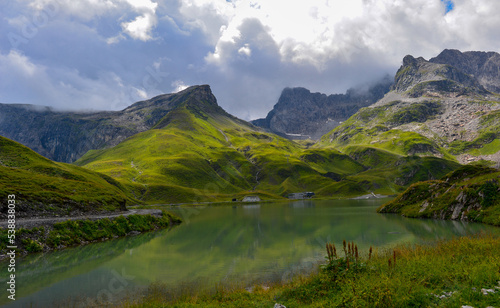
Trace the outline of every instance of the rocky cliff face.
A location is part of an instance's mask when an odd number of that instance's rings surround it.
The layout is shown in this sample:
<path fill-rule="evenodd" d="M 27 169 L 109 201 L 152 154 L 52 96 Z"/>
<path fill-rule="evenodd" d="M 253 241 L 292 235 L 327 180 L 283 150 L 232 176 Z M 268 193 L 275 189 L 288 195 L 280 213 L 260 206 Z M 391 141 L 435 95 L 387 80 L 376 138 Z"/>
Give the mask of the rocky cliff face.
<path fill-rule="evenodd" d="M 475 94 L 484 95 L 489 92 L 474 77 L 455 67 L 447 64 L 440 64 L 427 61 L 423 57 L 415 58 L 410 55 L 403 58 L 403 64 L 396 74 L 395 83 L 392 89 L 399 93 L 404 93 L 410 97 L 433 96 L 459 96 Z"/>
<path fill-rule="evenodd" d="M 473 77 L 486 89 L 493 92 L 500 93 L 500 54 L 495 52 L 483 52 L 477 51 L 461 52 L 457 50 L 452 50 L 446 49 L 436 57 L 429 60 L 430 63 L 445 64 L 452 66 Z"/>
<path fill-rule="evenodd" d="M 178 93 L 161 95 L 145 101 L 138 102 L 121 111 L 85 113 L 77 112 L 57 112 L 47 107 L 42 107 L 26 105 L 14 105 L 0 104 L 0 135 L 4 136 L 25 145 L 49 159 L 61 162 L 74 162 L 89 150 L 112 147 L 131 136 L 154 127 L 171 110 L 188 99 L 195 101 L 202 101 L 213 108 L 220 108 L 208 85 L 192 87 Z"/>
<path fill-rule="evenodd" d="M 388 91 L 393 81 L 388 77 L 366 90 L 358 90 L 352 89 L 348 90 L 346 94 L 327 95 L 319 93 L 312 93 L 308 90 L 304 88 L 285 88 L 282 93 L 277 103 L 269 113 L 266 118 L 252 121 L 253 124 L 269 129 L 273 132 L 292 139 L 303 139 L 307 138 L 318 139 L 324 134 L 331 130 L 347 119 L 361 108 L 371 105 L 384 96 Z"/>
<path fill-rule="evenodd" d="M 480 100 L 495 93 L 500 93 L 500 54 L 493 52 L 463 52 L 447 49 L 428 61 L 421 57 L 416 58 L 410 55 L 406 56 L 393 81 L 387 78 L 364 92 L 350 89 L 346 94 L 327 95 L 319 93 L 312 93 L 308 90 L 303 88 L 288 88 L 284 89 L 277 103 L 265 118 L 252 121 L 253 124 L 269 129 L 273 132 L 292 139 L 319 138 L 346 120 L 360 109 L 371 105 L 380 100 L 376 105 L 381 105 L 398 100 L 413 102 L 427 98 L 457 98 L 476 98 Z M 384 97 L 391 89 L 392 91 Z"/>

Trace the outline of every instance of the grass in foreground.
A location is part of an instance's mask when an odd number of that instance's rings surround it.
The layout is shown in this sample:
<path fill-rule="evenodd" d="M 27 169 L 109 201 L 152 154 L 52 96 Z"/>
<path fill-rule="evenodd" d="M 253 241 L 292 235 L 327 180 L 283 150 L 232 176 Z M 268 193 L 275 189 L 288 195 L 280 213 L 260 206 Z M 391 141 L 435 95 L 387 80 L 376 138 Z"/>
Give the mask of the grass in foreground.
<path fill-rule="evenodd" d="M 272 307 L 276 302 L 289 307 L 460 307 L 465 304 L 475 307 L 500 306 L 500 237 L 485 234 L 475 236 L 463 237 L 428 245 L 406 246 L 398 246 L 394 249 L 363 254 L 357 251 L 357 246 L 350 243 L 342 250 L 334 253 L 331 245 L 327 245 L 328 255 L 326 265 L 322 266 L 319 272 L 308 277 L 301 277 L 285 285 L 277 284 L 270 287 L 256 286 L 251 293 L 242 288 L 217 286 L 210 292 L 193 293 L 189 288 L 181 288 L 178 292 L 174 292 L 161 283 L 153 283 L 142 299 L 136 301 L 130 300 L 120 303 L 121 307 Z"/>

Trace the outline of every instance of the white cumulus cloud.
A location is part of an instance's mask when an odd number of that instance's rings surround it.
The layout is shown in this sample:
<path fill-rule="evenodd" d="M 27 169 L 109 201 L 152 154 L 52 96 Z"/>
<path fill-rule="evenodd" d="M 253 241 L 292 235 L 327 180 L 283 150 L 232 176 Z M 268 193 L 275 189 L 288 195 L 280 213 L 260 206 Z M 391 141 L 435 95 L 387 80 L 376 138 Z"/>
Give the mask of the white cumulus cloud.
<path fill-rule="evenodd" d="M 142 15 L 136 17 L 133 21 L 127 22 L 123 22 L 121 25 L 125 33 L 127 33 L 130 37 L 144 41 L 150 40 L 153 38 L 151 34 L 153 28 L 156 26 L 157 22 L 156 10 L 158 5 L 157 3 L 147 0 L 125 0 L 138 12 L 142 12 Z"/>
<path fill-rule="evenodd" d="M 432 0 L 313 0 L 304 1 L 270 0 L 24 0 L 0 2 L 0 36 L 7 39 L 0 40 L 0 74 L 7 77 L 0 84 L 0 102 L 19 102 L 72 107 L 76 108 L 90 104 L 96 108 L 107 109 L 120 108 L 131 102 L 196 84 L 210 84 L 221 105 L 229 112 L 247 119 L 263 116 L 273 107 L 283 87 L 300 86 L 328 94 L 344 92 L 347 88 L 375 80 L 386 74 L 394 74 L 406 54 L 431 58 L 446 48 L 466 50 L 500 51 L 500 2 L 493 0 L 452 0 L 453 10 L 446 12 L 450 1 Z"/>
<path fill-rule="evenodd" d="M 78 71 L 62 68 L 48 67 L 42 64 L 36 63 L 26 56 L 15 51 L 11 51 L 7 54 L 0 54 L 0 72 L 9 72 L 9 78 L 0 84 L 0 101 L 4 103 L 11 103 L 36 104 L 50 102 L 52 107 L 65 110 L 84 109 L 94 109 L 98 110 L 123 108 L 131 103 L 130 87 L 124 85 L 122 79 L 112 72 L 101 71 L 95 79 L 83 78 Z M 138 89 L 138 95 L 144 94 Z"/>

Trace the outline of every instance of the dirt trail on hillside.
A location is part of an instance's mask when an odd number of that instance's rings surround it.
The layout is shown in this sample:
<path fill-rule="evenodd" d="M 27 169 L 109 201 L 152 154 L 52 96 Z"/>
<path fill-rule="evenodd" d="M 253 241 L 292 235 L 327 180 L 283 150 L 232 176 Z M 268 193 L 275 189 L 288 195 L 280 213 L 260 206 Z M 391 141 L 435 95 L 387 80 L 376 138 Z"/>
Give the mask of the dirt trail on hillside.
<path fill-rule="evenodd" d="M 21 228 L 26 228 L 28 229 L 36 227 L 52 225 L 55 223 L 70 220 L 96 220 L 106 218 L 114 218 L 120 216 L 128 216 L 133 214 L 137 214 L 144 215 L 149 214 L 157 216 L 162 216 L 162 210 L 152 209 L 134 209 L 132 210 L 109 213 L 105 214 L 91 215 L 59 217 L 49 217 L 27 218 L 22 218 L 16 219 L 15 226 L 16 224 L 16 229 Z M 8 224 L 8 220 L 0 220 L 0 228 L 6 228 Z"/>

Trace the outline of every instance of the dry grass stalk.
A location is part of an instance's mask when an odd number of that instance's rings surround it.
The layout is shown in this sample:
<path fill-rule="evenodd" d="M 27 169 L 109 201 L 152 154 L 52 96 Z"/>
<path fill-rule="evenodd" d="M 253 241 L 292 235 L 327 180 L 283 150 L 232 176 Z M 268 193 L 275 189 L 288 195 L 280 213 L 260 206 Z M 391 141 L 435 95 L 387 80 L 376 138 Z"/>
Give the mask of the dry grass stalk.
<path fill-rule="evenodd" d="M 326 246 L 328 257 L 329 261 L 332 262 L 337 256 L 336 252 L 336 248 L 334 244 L 332 243 L 327 243 Z"/>

